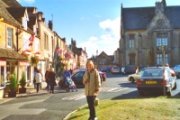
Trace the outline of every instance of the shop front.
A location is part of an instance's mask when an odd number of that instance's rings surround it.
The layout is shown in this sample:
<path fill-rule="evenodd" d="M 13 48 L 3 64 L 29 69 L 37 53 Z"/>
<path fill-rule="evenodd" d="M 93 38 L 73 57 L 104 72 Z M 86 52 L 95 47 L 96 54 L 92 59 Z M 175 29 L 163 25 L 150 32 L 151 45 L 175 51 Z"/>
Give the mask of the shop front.
<path fill-rule="evenodd" d="M 27 58 L 26 57 L 21 55 L 17 52 L 11 49 L 6 49 L 0 48 L 0 98 L 2 98 L 2 96 L 3 96 L 5 92 L 4 89 L 9 81 L 9 75 L 11 74 L 15 74 L 17 76 L 17 80 L 21 79 L 20 78 L 20 72 L 23 71 L 22 69 L 22 65 L 21 61 L 27 62 Z M 23 66 L 23 67 L 27 67 L 25 66 Z"/>

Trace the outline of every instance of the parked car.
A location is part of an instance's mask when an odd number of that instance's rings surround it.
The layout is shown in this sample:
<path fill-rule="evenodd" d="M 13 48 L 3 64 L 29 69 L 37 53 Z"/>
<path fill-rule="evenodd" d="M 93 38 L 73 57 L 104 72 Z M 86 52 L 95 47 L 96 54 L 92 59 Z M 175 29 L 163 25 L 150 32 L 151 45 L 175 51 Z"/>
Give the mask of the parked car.
<path fill-rule="evenodd" d="M 139 79 L 140 79 L 141 76 L 143 72 L 143 70 L 140 70 L 139 72 L 132 74 L 128 75 L 128 81 L 131 81 L 133 83 L 137 81 Z"/>
<path fill-rule="evenodd" d="M 149 67 L 145 68 L 140 79 L 138 79 L 136 83 L 138 91 L 140 95 L 145 95 L 147 93 L 152 93 L 161 94 L 169 96 L 171 96 L 171 93 L 173 89 L 176 89 L 176 77 L 175 73 L 171 68 L 167 67 Z"/>
<path fill-rule="evenodd" d="M 83 77 L 85 73 L 85 70 L 80 70 L 78 71 L 71 76 L 73 77 L 71 77 L 74 82 L 75 83 L 77 87 L 84 87 L 83 82 Z M 99 71 L 100 79 L 101 77 L 101 82 L 105 81 L 106 79 L 106 73 L 101 71 Z"/>
<path fill-rule="evenodd" d="M 121 72 L 120 67 L 116 66 L 113 66 L 111 69 L 111 73 L 113 74 L 117 74 Z"/>
<path fill-rule="evenodd" d="M 122 69 L 123 74 L 134 74 L 136 71 L 136 66 L 132 65 L 126 65 L 128 66 L 124 66 Z"/>
<path fill-rule="evenodd" d="M 173 70 L 175 71 L 177 78 L 180 78 L 180 65 L 175 65 L 177 66 L 174 66 Z"/>

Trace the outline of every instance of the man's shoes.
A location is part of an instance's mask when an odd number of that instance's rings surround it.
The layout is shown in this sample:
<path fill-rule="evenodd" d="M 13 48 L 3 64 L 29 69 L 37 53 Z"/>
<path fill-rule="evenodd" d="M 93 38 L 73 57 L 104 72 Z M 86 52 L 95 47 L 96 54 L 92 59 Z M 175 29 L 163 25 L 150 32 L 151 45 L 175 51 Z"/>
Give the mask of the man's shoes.
<path fill-rule="evenodd" d="M 98 118 L 96 117 L 94 118 L 90 118 L 87 120 L 98 120 Z"/>
<path fill-rule="evenodd" d="M 98 120 L 98 118 L 96 117 L 92 120 Z"/>

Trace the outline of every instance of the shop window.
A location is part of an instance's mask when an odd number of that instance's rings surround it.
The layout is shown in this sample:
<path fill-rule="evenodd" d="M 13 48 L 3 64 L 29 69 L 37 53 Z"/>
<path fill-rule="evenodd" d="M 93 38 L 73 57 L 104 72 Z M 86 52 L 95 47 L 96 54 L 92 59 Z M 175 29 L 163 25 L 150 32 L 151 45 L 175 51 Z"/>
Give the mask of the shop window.
<path fill-rule="evenodd" d="M 0 85 L 2 86 L 4 84 L 5 80 L 5 66 L 0 66 Z"/>

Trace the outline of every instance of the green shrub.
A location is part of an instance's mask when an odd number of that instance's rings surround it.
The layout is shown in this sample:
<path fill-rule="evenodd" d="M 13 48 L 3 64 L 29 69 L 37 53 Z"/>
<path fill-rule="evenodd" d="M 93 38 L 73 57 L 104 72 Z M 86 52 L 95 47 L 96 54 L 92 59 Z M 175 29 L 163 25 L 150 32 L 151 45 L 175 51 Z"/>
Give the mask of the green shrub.
<path fill-rule="evenodd" d="M 25 72 L 23 72 L 21 78 L 19 82 L 21 87 L 24 88 L 26 84 L 26 77 Z"/>
<path fill-rule="evenodd" d="M 11 74 L 13 75 L 10 75 L 10 82 L 9 86 L 10 90 L 16 90 L 18 85 L 17 76 L 15 74 Z"/>

